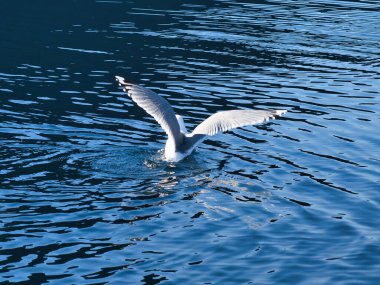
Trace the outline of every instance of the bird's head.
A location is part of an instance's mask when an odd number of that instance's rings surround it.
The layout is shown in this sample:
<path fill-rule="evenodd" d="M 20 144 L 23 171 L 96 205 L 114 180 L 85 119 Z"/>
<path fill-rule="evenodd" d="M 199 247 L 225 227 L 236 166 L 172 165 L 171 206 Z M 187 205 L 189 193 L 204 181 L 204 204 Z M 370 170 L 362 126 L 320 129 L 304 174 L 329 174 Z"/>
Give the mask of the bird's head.
<path fill-rule="evenodd" d="M 186 134 L 187 132 L 187 130 L 184 123 L 182 116 L 178 115 L 175 115 L 180 127 L 181 132 Z"/>

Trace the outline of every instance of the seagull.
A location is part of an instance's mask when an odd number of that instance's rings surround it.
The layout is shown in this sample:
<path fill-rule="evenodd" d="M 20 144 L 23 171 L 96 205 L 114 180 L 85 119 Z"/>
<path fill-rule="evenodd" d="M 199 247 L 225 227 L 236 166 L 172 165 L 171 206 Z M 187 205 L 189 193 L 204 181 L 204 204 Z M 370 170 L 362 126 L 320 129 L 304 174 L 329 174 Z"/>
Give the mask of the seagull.
<path fill-rule="evenodd" d="M 220 111 L 210 116 L 195 128 L 192 133 L 188 133 L 184 123 L 183 119 L 180 115 L 176 115 L 168 101 L 154 92 L 144 87 L 126 82 L 124 78 L 120 76 L 116 76 L 116 80 L 123 89 L 133 101 L 155 119 L 166 133 L 168 137 L 165 146 L 164 156 L 166 161 L 173 162 L 178 162 L 193 152 L 196 146 L 209 137 L 231 129 L 245 126 L 258 124 L 282 115 L 286 113 L 286 110 L 238 110 Z"/>

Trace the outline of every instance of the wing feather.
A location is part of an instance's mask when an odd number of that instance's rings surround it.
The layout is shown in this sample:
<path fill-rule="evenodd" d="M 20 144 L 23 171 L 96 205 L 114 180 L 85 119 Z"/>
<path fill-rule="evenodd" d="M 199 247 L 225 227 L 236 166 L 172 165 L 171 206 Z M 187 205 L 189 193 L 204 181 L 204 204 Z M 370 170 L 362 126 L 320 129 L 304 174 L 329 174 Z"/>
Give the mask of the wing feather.
<path fill-rule="evenodd" d="M 212 136 L 218 133 L 227 131 L 231 129 L 245 126 L 258 124 L 282 115 L 287 112 L 284 110 L 232 110 L 230 111 L 224 111 L 216 113 L 212 115 L 196 127 L 192 133 L 193 136 L 206 135 Z"/>
<path fill-rule="evenodd" d="M 168 136 L 174 139 L 176 145 L 180 144 L 182 140 L 182 136 L 180 131 L 180 127 L 176 117 L 173 109 L 167 100 L 160 96 L 154 92 L 141 86 L 127 83 L 123 77 L 116 76 L 116 80 L 118 81 L 119 85 L 124 87 L 123 91 L 124 90 L 135 103 L 143 109 L 157 121 Z"/>

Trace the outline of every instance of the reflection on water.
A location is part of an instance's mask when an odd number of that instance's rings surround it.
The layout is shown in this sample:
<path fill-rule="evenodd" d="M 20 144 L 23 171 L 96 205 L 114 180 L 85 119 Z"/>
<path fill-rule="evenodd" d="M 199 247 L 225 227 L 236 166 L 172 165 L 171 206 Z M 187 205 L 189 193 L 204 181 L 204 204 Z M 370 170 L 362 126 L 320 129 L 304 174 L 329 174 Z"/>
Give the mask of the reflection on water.
<path fill-rule="evenodd" d="M 0 208 L 1 221 L 0 280 L 12 284 L 160 284 L 211 284 L 289 284 L 311 282 L 318 284 L 376 284 L 380 254 L 378 216 L 380 200 L 377 189 L 380 182 L 378 125 L 379 121 L 379 22 L 380 14 L 377 1 L 315 1 L 311 4 L 292 1 L 202 1 L 180 2 L 123 1 L 67 1 L 51 4 L 33 1 L 16 6 L 12 3 L 0 3 L 1 68 L 0 73 Z M 189 157 L 177 164 L 166 163 L 161 158 L 166 136 L 152 118 L 133 104 L 117 87 L 113 75 L 123 75 L 132 82 L 144 85 L 165 96 L 191 129 L 211 114 L 221 110 L 240 109 L 287 109 L 287 116 L 263 125 L 239 129 L 205 142 Z"/>

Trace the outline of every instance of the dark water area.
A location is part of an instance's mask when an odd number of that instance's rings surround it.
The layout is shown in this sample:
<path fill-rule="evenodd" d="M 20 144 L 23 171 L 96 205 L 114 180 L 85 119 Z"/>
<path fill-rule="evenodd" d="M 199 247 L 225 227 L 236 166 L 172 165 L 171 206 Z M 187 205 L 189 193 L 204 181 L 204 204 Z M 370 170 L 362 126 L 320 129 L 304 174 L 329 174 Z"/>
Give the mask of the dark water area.
<path fill-rule="evenodd" d="M 128 1 L 40 1 L 0 1 L 0 284 L 350 284 L 378 284 L 380 268 L 380 134 L 380 1 L 276 1 Z M 204 142 L 191 156 L 176 164 L 164 162 L 160 154 L 167 137 L 153 119 L 131 101 L 116 84 L 114 75 L 124 76 L 130 81 L 150 88 L 166 98 L 191 129 L 216 111 L 236 109 L 287 109 L 285 117 L 261 125 L 237 129 Z"/>

